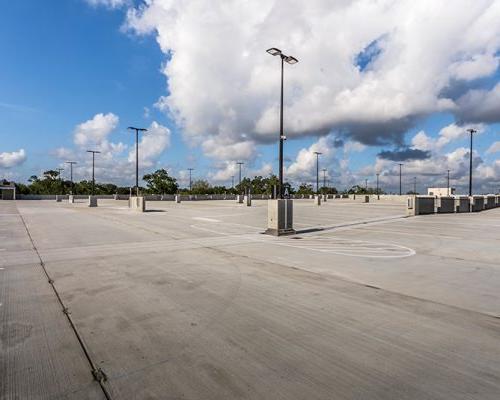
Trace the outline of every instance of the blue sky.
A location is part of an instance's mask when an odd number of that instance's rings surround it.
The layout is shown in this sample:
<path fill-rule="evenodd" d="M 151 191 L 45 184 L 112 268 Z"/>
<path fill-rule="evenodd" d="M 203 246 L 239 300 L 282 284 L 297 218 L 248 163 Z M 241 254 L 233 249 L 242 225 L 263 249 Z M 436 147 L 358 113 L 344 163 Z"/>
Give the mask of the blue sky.
<path fill-rule="evenodd" d="M 267 3 L 236 16 L 237 24 L 229 25 L 225 12 L 211 11 L 212 25 L 198 19 L 205 10 L 202 1 L 196 10 L 158 0 L 146 6 L 136 0 L 132 19 L 133 2 L 117 0 L 56 0 L 48 2 L 33 1 L 5 2 L 0 17 L 0 50 L 3 62 L 0 67 L 0 155 L 0 175 L 22 181 L 32 175 L 61 165 L 69 155 L 79 161 L 77 178 L 85 178 L 90 169 L 84 146 L 105 144 L 87 140 L 76 146 L 75 136 L 79 126 L 99 114 L 109 116 L 109 129 L 99 137 L 113 148 L 98 172 L 102 179 L 128 185 L 133 169 L 126 156 L 133 145 L 133 137 L 125 128 L 130 125 L 150 127 L 153 122 L 167 129 L 158 133 L 162 146 L 145 158 L 141 171 L 146 172 L 165 166 L 175 175 L 184 180 L 188 166 L 196 168 L 195 175 L 226 185 L 235 173 L 235 160 L 246 161 L 245 174 L 268 173 L 277 169 L 275 138 L 278 72 L 276 60 L 266 58 L 265 48 L 275 44 L 295 51 L 300 61 L 297 67 L 287 67 L 286 152 L 288 178 L 296 184 L 314 180 L 315 163 L 310 155 L 316 148 L 323 152 L 321 168 L 326 167 L 336 186 L 343 188 L 373 178 L 376 171 L 381 172 L 389 189 L 395 186 L 394 161 L 378 158 L 380 151 L 401 151 L 411 147 L 422 153 L 422 159 L 409 159 L 407 181 L 417 175 L 422 187 L 441 180 L 434 166 L 447 164 L 456 172 L 456 186 L 465 183 L 463 155 L 456 152 L 468 146 L 467 136 L 456 132 L 474 124 L 480 131 L 475 140 L 478 174 L 482 190 L 493 190 L 500 182 L 499 152 L 490 150 L 499 139 L 499 121 L 482 109 L 471 117 L 463 107 L 470 106 L 471 91 L 484 90 L 477 95 L 491 96 L 499 80 L 498 63 L 498 41 L 478 42 L 461 61 L 452 53 L 447 64 L 435 66 L 437 75 L 439 68 L 456 71 L 448 75 L 447 90 L 460 91 L 459 95 L 451 98 L 458 106 L 443 105 L 441 94 L 433 93 L 427 105 L 414 99 L 426 98 L 432 87 L 418 71 L 407 80 L 414 80 L 416 88 L 406 83 L 393 87 L 391 50 L 394 38 L 377 26 L 353 41 L 349 69 L 334 57 L 335 48 L 324 48 L 333 56 L 318 69 L 313 62 L 323 50 L 302 49 L 300 43 L 308 37 L 294 25 L 298 32 L 277 31 L 272 23 L 273 15 L 288 12 Z M 363 117 L 367 95 L 356 99 L 356 91 L 366 90 L 368 80 L 379 84 L 372 103 L 391 101 L 401 95 L 408 103 L 389 104 L 390 112 L 402 108 L 386 119 L 376 119 L 383 113 L 378 109 Z M 242 58 L 261 50 L 251 61 L 255 67 L 218 53 L 229 30 L 236 41 L 241 38 Z M 435 145 L 424 140 L 415 145 L 413 138 L 421 131 L 436 144 L 449 125 L 449 137 Z M 348 88 L 352 92 L 353 104 L 350 109 L 340 100 Z M 168 12 L 168 7 L 177 7 L 175 14 L 186 22 L 179 26 Z M 246 38 L 249 22 L 263 31 Z M 476 53 L 484 56 L 486 48 L 491 54 L 487 60 L 477 61 Z M 167 106 L 157 106 L 162 97 L 167 99 Z M 408 48 L 416 46 L 408 34 Z M 255 75 L 268 85 L 255 83 Z M 356 120 L 357 113 L 363 121 L 361 128 Z M 21 148 L 25 155 L 14 161 Z M 301 22 L 315 26 L 315 20 Z M 313 97 L 313 89 L 322 94 Z M 325 41 L 331 33 L 324 31 Z M 244 86 L 237 83 L 240 76 Z"/>

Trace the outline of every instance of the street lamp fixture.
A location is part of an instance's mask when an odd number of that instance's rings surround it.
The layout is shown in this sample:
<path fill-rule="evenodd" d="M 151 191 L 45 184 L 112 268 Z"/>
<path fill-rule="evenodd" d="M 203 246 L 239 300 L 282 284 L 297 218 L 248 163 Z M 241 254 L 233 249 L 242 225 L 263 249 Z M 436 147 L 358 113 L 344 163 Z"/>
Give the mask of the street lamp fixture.
<path fill-rule="evenodd" d="M 95 154 L 99 154 L 101 153 L 100 151 L 88 150 L 87 151 L 88 153 L 92 153 L 92 195 L 94 195 L 95 189 L 95 172 L 94 174 L 95 168 Z"/>
<path fill-rule="evenodd" d="M 281 50 L 273 47 L 268 49 L 266 52 L 273 56 L 280 56 L 281 60 L 281 79 L 280 112 L 280 122 L 279 145 L 279 198 L 283 200 L 283 142 L 286 138 L 283 132 L 283 102 L 284 62 L 292 65 L 297 63 L 299 61 L 294 57 L 283 54 Z"/>
<path fill-rule="evenodd" d="M 323 154 L 321 152 L 317 152 L 315 151 L 314 153 L 316 156 L 316 193 L 319 194 L 319 155 Z"/>
<path fill-rule="evenodd" d="M 136 195 L 139 196 L 138 172 L 139 166 L 138 168 L 139 160 L 139 145 L 138 140 L 139 132 L 145 132 L 148 130 L 144 128 L 138 128 L 130 126 L 126 129 L 133 130 L 134 130 L 136 135 L 136 186 Z"/>
<path fill-rule="evenodd" d="M 473 134 L 478 132 L 475 129 L 471 128 L 467 129 L 467 130 L 470 134 L 470 144 L 469 171 L 469 196 L 472 196 L 472 158 L 473 140 Z"/>
<path fill-rule="evenodd" d="M 401 163 L 399 163 L 399 194 L 401 197 L 402 193 L 402 168 L 403 164 Z"/>
<path fill-rule="evenodd" d="M 190 193 L 192 189 L 192 170 L 193 172 L 194 168 L 188 168 L 189 174 L 189 189 Z"/>

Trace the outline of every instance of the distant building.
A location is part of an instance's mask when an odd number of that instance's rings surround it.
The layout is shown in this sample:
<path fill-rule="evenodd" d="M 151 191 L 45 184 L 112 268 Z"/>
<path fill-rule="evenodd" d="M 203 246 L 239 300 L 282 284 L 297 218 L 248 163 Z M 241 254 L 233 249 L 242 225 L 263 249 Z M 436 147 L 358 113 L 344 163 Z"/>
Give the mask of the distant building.
<path fill-rule="evenodd" d="M 455 188 L 449 187 L 451 188 L 429 188 L 427 189 L 428 195 L 432 196 L 436 196 L 440 197 L 444 196 L 453 195 L 455 194 Z"/>
<path fill-rule="evenodd" d="M 16 189 L 14 184 L 10 184 L 8 185 L 0 185 L 0 200 L 15 200 L 16 198 Z"/>

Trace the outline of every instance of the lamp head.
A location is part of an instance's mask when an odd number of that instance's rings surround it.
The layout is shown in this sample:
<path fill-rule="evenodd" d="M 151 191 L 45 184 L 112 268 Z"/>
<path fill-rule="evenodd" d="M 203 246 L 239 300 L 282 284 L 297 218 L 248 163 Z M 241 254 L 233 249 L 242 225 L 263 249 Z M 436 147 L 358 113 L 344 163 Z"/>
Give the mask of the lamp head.
<path fill-rule="evenodd" d="M 276 48 L 272 47 L 274 48 L 270 48 L 265 51 L 274 56 L 281 55 L 282 53 L 280 49 Z"/>

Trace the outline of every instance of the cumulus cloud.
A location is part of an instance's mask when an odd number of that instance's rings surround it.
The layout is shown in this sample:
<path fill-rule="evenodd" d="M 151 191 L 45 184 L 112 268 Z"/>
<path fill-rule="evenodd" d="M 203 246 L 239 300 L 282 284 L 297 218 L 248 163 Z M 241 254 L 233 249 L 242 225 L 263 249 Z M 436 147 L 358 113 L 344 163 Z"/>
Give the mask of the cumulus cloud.
<path fill-rule="evenodd" d="M 295 160 L 287 167 L 285 172 L 287 180 L 309 182 L 316 179 L 316 161 L 317 157 L 315 152 L 319 152 L 321 169 L 326 165 L 331 165 L 335 153 L 335 149 L 333 145 L 334 137 L 330 135 L 321 138 L 307 148 L 301 149 L 298 153 Z"/>
<path fill-rule="evenodd" d="M 500 152 L 500 141 L 496 141 L 488 148 L 486 152 L 487 154 L 491 154 Z"/>
<path fill-rule="evenodd" d="M 107 151 L 113 150 L 118 151 L 123 150 L 123 146 L 121 143 L 117 144 L 112 144 L 108 142 L 108 137 L 115 129 L 118 125 L 119 121 L 119 117 L 111 113 L 104 114 L 100 113 L 95 115 L 92 119 L 86 121 L 76 126 L 74 133 L 74 142 L 79 148 L 92 147 L 92 150 Z"/>
<path fill-rule="evenodd" d="M 436 139 L 429 136 L 423 131 L 419 131 L 411 140 L 412 146 L 417 149 L 425 151 L 432 150 L 440 150 L 445 146 L 455 141 L 469 137 L 468 129 L 475 129 L 477 134 L 483 133 L 485 128 L 483 124 L 468 124 L 460 126 L 454 123 L 441 128 Z"/>
<path fill-rule="evenodd" d="M 457 100 L 457 107 L 456 114 L 459 119 L 463 121 L 491 123 L 500 122 L 500 83 L 498 83 L 490 90 L 482 90 L 478 89 L 469 91 Z"/>
<path fill-rule="evenodd" d="M 378 155 L 380 158 L 395 161 L 419 160 L 426 159 L 430 157 L 430 152 L 412 148 L 407 147 L 401 149 L 381 151 Z"/>
<path fill-rule="evenodd" d="M 500 44 L 500 2 L 492 0 L 457 0 L 452 8 L 445 0 L 405 0 L 394 2 L 312 0 L 305 2 L 257 0 L 250 2 L 193 0 L 188 2 L 172 0 L 148 0 L 136 9 L 129 9 L 126 28 L 139 34 L 154 34 L 162 51 L 169 57 L 163 71 L 168 78 L 168 94 L 160 99 L 156 105 L 176 119 L 189 143 L 201 144 L 210 157 L 224 159 L 228 152 L 213 150 L 218 146 L 230 146 L 242 142 L 268 143 L 276 140 L 279 123 L 279 60 L 264 52 L 273 45 L 297 57 L 300 63 L 285 68 L 285 134 L 291 138 L 307 135 L 326 135 L 334 131 L 364 144 L 404 144 L 404 133 L 423 116 L 438 111 L 454 111 L 463 123 L 498 120 L 498 88 L 488 91 L 468 91 L 458 100 L 443 94 L 456 84 L 490 76 L 497 69 Z M 243 155 L 253 157 L 246 149 Z"/>
<path fill-rule="evenodd" d="M 0 167 L 3 168 L 9 168 L 13 167 L 18 166 L 25 162 L 27 158 L 26 153 L 24 149 L 19 149 L 21 150 L 10 152 L 4 152 L 0 153 Z"/>
<path fill-rule="evenodd" d="M 101 151 L 95 157 L 95 173 L 97 181 L 105 181 L 123 184 L 129 183 L 133 185 L 135 177 L 135 144 L 133 136 L 129 132 L 126 136 L 133 143 L 129 146 L 121 142 L 116 143 L 111 140 L 111 136 L 116 132 L 119 124 L 119 117 L 112 113 L 98 113 L 88 120 L 77 125 L 73 132 L 73 138 L 76 148 L 67 148 L 63 147 L 55 149 L 52 154 L 60 160 L 60 166 L 64 168 L 66 160 L 70 159 L 78 162 L 74 167 L 74 178 L 77 180 L 90 178 L 92 171 L 92 157 L 86 153 L 87 149 Z M 154 167 L 162 153 L 170 146 L 171 131 L 154 120 L 148 128 L 147 132 L 141 135 L 139 145 L 139 164 L 141 177 L 144 169 Z M 129 148 L 129 153 L 125 152 Z"/>
<path fill-rule="evenodd" d="M 146 167 L 151 167 L 154 163 L 154 162 L 170 144 L 171 131 L 166 127 L 161 125 L 154 121 L 149 127 L 147 131 L 142 136 L 139 142 L 139 158 L 140 164 Z M 135 147 L 129 151 L 128 161 L 134 164 L 136 159 Z"/>

